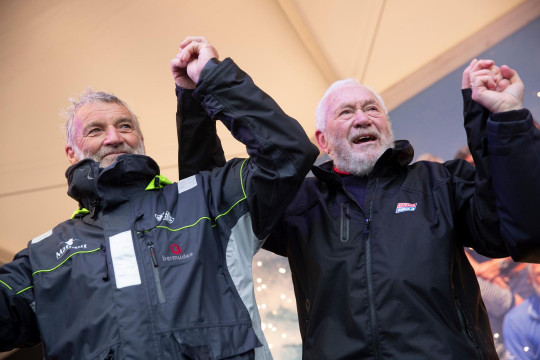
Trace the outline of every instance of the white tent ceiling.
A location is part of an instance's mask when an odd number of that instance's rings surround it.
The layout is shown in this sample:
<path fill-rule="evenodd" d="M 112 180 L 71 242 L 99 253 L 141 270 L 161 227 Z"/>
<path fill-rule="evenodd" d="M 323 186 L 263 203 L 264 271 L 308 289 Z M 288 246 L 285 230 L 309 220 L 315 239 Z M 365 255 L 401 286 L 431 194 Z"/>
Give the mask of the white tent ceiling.
<path fill-rule="evenodd" d="M 176 53 L 179 44 L 186 35 L 205 35 L 216 47 L 222 57 L 231 57 L 291 115 L 299 120 L 310 135 L 314 132 L 313 113 L 318 101 L 330 83 L 340 78 L 355 77 L 380 92 L 391 109 L 498 41 L 540 15 L 540 0 L 465 0 L 443 1 L 417 0 L 228 0 L 158 0 L 93 0 L 32 0 L 18 1 L 0 0 L 0 147 L 2 155 L 0 159 L 0 261 L 7 261 L 33 237 L 39 235 L 70 216 L 77 204 L 66 195 L 64 142 L 59 112 L 68 105 L 67 98 L 80 93 L 88 86 L 113 92 L 128 102 L 140 117 L 148 153 L 161 165 L 163 173 L 172 180 L 177 179 L 174 87 L 169 68 L 169 61 Z M 227 157 L 244 156 L 243 146 L 237 143 L 220 127 Z"/>

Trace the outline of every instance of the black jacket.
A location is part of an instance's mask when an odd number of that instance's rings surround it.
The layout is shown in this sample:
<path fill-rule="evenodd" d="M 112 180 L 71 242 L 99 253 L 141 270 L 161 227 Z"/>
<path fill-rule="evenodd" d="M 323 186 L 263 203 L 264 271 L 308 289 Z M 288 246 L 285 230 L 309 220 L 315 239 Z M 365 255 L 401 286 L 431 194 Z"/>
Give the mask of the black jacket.
<path fill-rule="evenodd" d="M 511 254 L 517 259 L 540 260 L 538 245 L 533 236 L 538 232 L 538 225 L 530 220 L 530 213 L 535 213 L 533 206 L 518 207 L 525 194 L 538 201 L 534 188 L 507 187 L 516 172 L 522 174 L 527 185 L 538 180 L 540 161 L 529 163 L 538 153 L 540 139 L 527 109 L 492 115 L 470 99 L 470 90 L 464 90 L 466 131 L 477 169 L 464 161 L 456 160 L 444 163 L 420 162 L 410 165 L 414 151 L 407 141 L 399 141 L 380 158 L 368 180 L 365 202 L 361 208 L 345 189 L 339 176 L 333 172 L 331 163 L 312 168 L 315 178 L 307 178 L 293 201 L 263 247 L 288 258 L 292 272 L 305 359 L 497 359 L 488 320 L 474 273 L 463 251 L 465 245 L 486 256 L 501 257 Z M 214 139 L 206 151 L 215 155 L 220 144 Z M 513 237 L 515 230 L 508 224 L 516 224 L 520 237 Z M 191 134 L 191 138 L 200 140 L 204 136 Z M 182 160 L 194 154 L 179 154 Z M 500 213 L 505 222 L 501 227 L 499 218 Z M 186 132 L 194 129 L 184 123 Z"/>
<path fill-rule="evenodd" d="M 123 155 L 112 165 L 102 170 L 95 161 L 84 160 L 68 169 L 69 194 L 81 204 L 81 210 L 76 217 L 60 224 L 42 236 L 36 238 L 10 263 L 0 267 L 0 351 L 43 341 L 46 358 L 63 359 L 272 359 L 262 332 L 253 289 L 251 260 L 287 205 L 283 199 L 291 199 L 318 154 L 298 123 L 289 117 L 229 59 L 219 64 L 212 63 L 204 70 L 195 96 L 211 116 L 219 116 L 232 133 L 247 146 L 250 159 L 233 159 L 220 168 L 192 176 L 172 184 L 159 176 L 159 168 L 151 158 L 140 155 Z"/>

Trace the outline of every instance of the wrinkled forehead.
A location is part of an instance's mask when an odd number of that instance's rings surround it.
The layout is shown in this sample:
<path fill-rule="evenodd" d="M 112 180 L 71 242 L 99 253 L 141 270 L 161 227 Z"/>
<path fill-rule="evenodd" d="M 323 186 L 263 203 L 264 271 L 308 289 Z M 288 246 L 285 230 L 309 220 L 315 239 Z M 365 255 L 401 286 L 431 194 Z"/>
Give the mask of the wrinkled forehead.
<path fill-rule="evenodd" d="M 90 122 L 107 122 L 122 119 L 134 121 L 133 114 L 124 105 L 116 103 L 108 103 L 99 101 L 82 105 L 76 112 L 74 118 L 76 123 L 83 125 Z"/>
<path fill-rule="evenodd" d="M 341 87 L 335 90 L 328 96 L 327 101 L 327 110 L 332 111 L 342 106 L 349 105 L 360 105 L 368 103 L 372 103 L 380 105 L 378 99 L 374 93 L 369 89 L 359 84 L 350 84 L 343 87 Z"/>

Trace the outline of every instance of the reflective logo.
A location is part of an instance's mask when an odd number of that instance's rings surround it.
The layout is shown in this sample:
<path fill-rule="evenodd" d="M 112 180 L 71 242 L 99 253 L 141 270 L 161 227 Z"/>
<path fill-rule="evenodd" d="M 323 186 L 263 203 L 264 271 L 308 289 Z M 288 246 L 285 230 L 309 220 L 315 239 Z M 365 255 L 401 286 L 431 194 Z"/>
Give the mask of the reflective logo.
<path fill-rule="evenodd" d="M 166 212 L 159 214 L 155 214 L 157 221 L 162 221 L 162 219 L 166 221 L 170 224 L 171 224 L 174 222 L 174 218 L 170 215 L 169 211 L 166 211 Z"/>
<path fill-rule="evenodd" d="M 68 250 L 73 249 L 85 249 L 87 248 L 87 244 L 82 242 L 81 240 L 71 238 L 67 241 L 59 243 L 59 249 L 56 253 L 56 258 L 57 260 L 61 258 L 66 254 Z"/>
<path fill-rule="evenodd" d="M 398 203 L 396 209 L 395 213 L 407 212 L 408 211 L 415 211 L 417 206 L 417 203 L 412 204 L 410 203 Z"/>

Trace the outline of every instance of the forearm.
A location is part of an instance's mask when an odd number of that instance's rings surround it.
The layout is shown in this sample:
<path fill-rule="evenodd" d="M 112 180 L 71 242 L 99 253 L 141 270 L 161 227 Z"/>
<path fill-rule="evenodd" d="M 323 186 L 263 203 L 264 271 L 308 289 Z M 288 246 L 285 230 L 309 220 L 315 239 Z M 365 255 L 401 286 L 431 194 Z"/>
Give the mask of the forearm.
<path fill-rule="evenodd" d="M 540 192 L 539 188 L 540 174 L 540 134 L 534 126 L 530 112 L 525 109 L 493 114 L 488 123 L 487 134 L 493 180 L 493 186 L 496 193 L 497 209 L 501 222 L 501 233 L 514 260 L 525 262 L 540 262 L 540 225 L 537 214 L 538 204 L 540 204 Z"/>
<path fill-rule="evenodd" d="M 318 154 L 318 150 L 311 142 L 298 122 L 286 115 L 274 101 L 254 84 L 250 77 L 238 68 L 229 58 L 218 64 L 209 62 L 210 66 L 203 71 L 194 94 L 213 119 L 220 119 L 236 139 L 245 144 L 250 158 L 246 165 L 245 179 L 246 191 L 251 214 L 259 235 L 267 235 L 274 221 L 293 197 Z"/>
<path fill-rule="evenodd" d="M 202 171 L 225 165 L 225 159 L 221 143 L 216 130 L 216 122 L 209 117 L 203 107 L 193 97 L 193 91 L 176 86 L 177 105 L 176 122 L 177 129 L 178 149 L 178 159 L 179 179 L 183 179 Z"/>
<path fill-rule="evenodd" d="M 464 125 L 466 132 L 468 145 L 474 160 L 474 172 L 467 170 L 468 164 L 463 163 L 456 173 L 459 181 L 456 185 L 456 203 L 460 203 L 465 199 L 464 211 L 460 220 L 465 226 L 467 232 L 465 236 L 467 245 L 472 247 L 480 254 L 491 257 L 504 257 L 509 255 L 501 236 L 499 219 L 496 209 L 496 198 L 492 184 L 490 156 L 487 146 L 487 124 L 490 112 L 484 107 L 471 99 L 471 89 L 464 89 L 462 92 L 464 104 Z"/>

